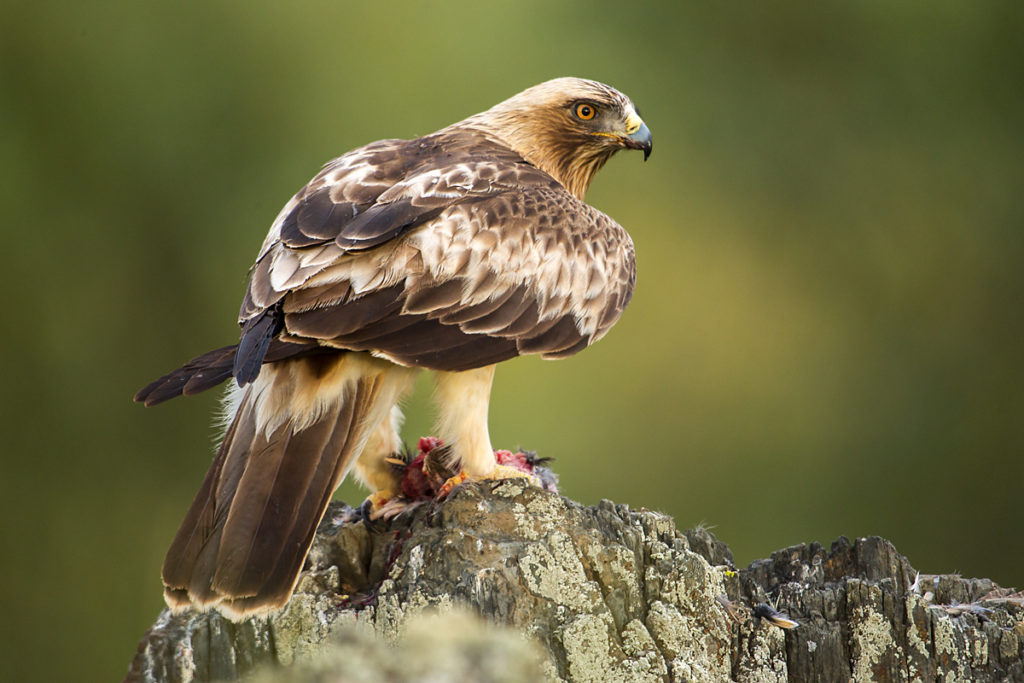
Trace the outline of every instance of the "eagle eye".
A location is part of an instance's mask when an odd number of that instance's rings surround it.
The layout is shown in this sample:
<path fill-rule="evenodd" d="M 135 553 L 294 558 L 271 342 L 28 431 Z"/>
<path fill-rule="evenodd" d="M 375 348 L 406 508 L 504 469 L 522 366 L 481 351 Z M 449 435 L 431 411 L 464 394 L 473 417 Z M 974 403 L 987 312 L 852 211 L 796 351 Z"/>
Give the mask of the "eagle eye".
<path fill-rule="evenodd" d="M 596 108 L 595 106 L 585 102 L 581 102 L 574 105 L 573 110 L 576 117 L 585 121 L 593 119 L 596 114 Z"/>

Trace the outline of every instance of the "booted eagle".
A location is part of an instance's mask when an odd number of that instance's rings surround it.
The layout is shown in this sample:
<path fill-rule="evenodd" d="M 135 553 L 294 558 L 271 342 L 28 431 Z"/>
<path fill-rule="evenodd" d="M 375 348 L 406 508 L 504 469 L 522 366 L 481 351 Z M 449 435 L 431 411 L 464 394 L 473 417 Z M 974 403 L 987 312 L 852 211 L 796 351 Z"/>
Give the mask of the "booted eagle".
<path fill-rule="evenodd" d="M 564 77 L 534 86 L 483 112 L 415 140 L 380 140 L 334 159 L 287 203 L 273 224 L 253 266 L 240 312 L 240 343 L 204 354 L 142 389 L 134 399 L 150 406 L 183 394 L 195 394 L 235 377 L 229 400 L 230 424 L 208 473 L 167 554 L 162 573 L 167 603 L 173 608 L 215 608 L 235 619 L 283 607 L 290 598 L 315 532 L 334 491 L 351 469 L 372 491 L 370 509 L 394 497 L 398 488 L 390 457 L 401 450 L 399 404 L 420 369 L 435 370 L 440 417 L 436 428 L 461 481 L 518 475 L 518 470 L 497 465 L 486 425 L 494 364 L 526 353 L 558 359 L 575 354 L 606 334 L 630 300 L 635 278 L 634 247 L 621 225 L 582 201 L 594 174 L 620 149 L 652 150 L 652 136 L 628 97 L 599 82 Z"/>

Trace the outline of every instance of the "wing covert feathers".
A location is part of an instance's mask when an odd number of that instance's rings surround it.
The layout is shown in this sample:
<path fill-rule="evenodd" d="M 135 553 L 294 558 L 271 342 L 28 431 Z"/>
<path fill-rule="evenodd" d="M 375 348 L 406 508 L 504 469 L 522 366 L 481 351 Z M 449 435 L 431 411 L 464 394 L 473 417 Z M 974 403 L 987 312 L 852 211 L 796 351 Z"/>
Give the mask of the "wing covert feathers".
<path fill-rule="evenodd" d="M 570 356 L 603 336 L 619 318 L 630 298 L 635 278 L 634 245 L 618 223 L 569 194 L 560 184 L 493 137 L 470 126 L 458 125 L 416 140 L 384 140 L 350 152 L 331 162 L 284 207 L 273 225 L 253 267 L 240 313 L 240 345 L 211 351 L 145 387 L 135 398 L 149 405 L 204 390 L 234 376 L 242 387 L 255 379 L 264 363 L 317 349 L 367 351 L 401 365 L 453 371 L 475 368 L 529 353 L 555 358 Z"/>
<path fill-rule="evenodd" d="M 191 360 L 183 366 L 155 380 L 137 392 L 133 400 L 151 406 L 181 395 L 192 395 L 216 386 L 232 376 L 239 345 L 235 344 L 208 352 Z M 263 358 L 263 362 L 271 362 L 299 356 L 324 354 L 332 351 L 309 342 L 297 342 L 280 339 L 275 339 L 270 342 Z"/>
<path fill-rule="evenodd" d="M 283 331 L 290 339 L 310 341 L 339 349 L 366 350 L 399 364 L 441 370 L 470 369 L 531 352 L 554 358 L 573 354 L 602 336 L 618 318 L 629 299 L 634 279 L 633 245 L 626 232 L 611 219 L 572 196 L 553 179 L 479 131 L 455 128 L 417 140 L 380 142 L 336 159 L 289 203 L 273 227 L 254 268 L 240 315 L 245 337 L 260 335 L 263 315 L 276 306 L 283 312 Z"/>

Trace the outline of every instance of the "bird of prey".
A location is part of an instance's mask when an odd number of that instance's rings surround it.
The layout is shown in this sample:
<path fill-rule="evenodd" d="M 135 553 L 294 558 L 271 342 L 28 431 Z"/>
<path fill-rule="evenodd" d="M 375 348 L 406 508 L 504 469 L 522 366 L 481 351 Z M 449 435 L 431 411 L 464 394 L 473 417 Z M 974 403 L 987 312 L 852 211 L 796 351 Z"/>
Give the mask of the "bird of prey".
<path fill-rule="evenodd" d="M 141 389 L 134 399 L 149 405 L 202 391 L 234 377 L 227 401 L 229 425 L 214 460 L 168 552 L 162 571 L 165 599 L 171 608 L 217 609 L 234 620 L 282 608 L 290 598 L 318 524 L 333 493 L 351 469 L 374 493 L 366 500 L 371 508 L 390 500 L 399 489 L 391 455 L 401 450 L 399 402 L 421 368 L 436 371 L 437 431 L 458 473 L 450 482 L 523 475 L 514 468 L 497 464 L 488 433 L 487 411 L 495 364 L 526 353 L 554 359 L 573 355 L 602 337 L 619 318 L 631 297 L 635 276 L 634 247 L 623 227 L 582 200 L 595 173 L 620 149 L 652 150 L 652 136 L 629 98 L 605 84 L 576 78 L 558 78 L 530 88 L 486 110 L 421 138 L 377 141 L 334 159 L 287 203 L 273 223 L 253 266 L 240 310 L 240 343 L 206 353 Z"/>

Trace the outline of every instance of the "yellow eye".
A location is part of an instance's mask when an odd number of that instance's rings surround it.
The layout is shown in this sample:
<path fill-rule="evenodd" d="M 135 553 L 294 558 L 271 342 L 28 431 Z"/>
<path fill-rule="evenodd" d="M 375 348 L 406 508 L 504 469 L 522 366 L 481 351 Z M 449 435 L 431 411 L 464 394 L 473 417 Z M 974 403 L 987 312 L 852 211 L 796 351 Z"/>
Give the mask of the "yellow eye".
<path fill-rule="evenodd" d="M 582 120 L 591 120 L 596 114 L 596 110 L 594 106 L 586 103 L 577 103 L 574 108 L 574 112 L 577 117 Z"/>

